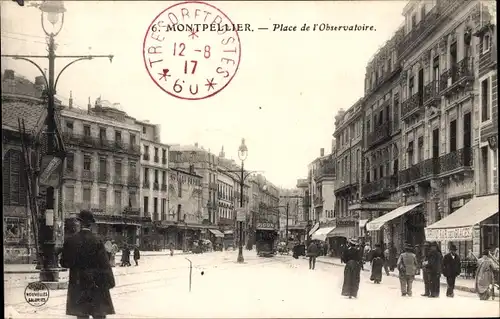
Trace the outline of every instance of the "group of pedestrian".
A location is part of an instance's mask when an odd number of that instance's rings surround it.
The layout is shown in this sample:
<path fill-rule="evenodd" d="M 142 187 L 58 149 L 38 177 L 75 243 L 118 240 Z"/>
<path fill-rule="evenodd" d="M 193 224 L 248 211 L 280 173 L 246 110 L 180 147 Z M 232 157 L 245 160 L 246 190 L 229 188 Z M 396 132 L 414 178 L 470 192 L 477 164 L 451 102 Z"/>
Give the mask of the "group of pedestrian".
<path fill-rule="evenodd" d="M 125 244 L 123 250 L 122 249 L 121 267 L 127 267 L 131 266 L 130 258 L 131 250 L 129 245 Z M 135 264 L 135 266 L 138 266 L 138 261 L 140 258 L 140 252 L 139 247 L 135 245 L 133 249 L 133 257 Z"/>

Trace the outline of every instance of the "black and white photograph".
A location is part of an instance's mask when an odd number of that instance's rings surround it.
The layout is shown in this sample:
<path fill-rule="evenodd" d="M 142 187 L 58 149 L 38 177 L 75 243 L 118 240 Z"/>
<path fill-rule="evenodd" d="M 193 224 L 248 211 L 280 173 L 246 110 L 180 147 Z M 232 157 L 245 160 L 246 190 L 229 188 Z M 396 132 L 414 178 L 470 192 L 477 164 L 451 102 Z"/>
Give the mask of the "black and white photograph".
<path fill-rule="evenodd" d="M 204 318 L 419 318 L 500 317 L 499 190 L 496 0 L 453 0 L 167 1 L 1 0 L 0 5 L 1 27 L 1 79 L 4 311 L 5 319 Z"/>

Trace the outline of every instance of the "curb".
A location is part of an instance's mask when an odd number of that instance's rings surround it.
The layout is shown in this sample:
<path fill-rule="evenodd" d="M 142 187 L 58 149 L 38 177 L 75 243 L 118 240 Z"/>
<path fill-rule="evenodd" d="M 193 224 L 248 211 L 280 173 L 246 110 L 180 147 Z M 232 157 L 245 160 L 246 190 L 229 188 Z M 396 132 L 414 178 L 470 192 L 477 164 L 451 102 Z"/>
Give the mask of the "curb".
<path fill-rule="evenodd" d="M 473 293 L 476 293 L 475 288 L 465 286 L 455 285 L 455 290 Z M 336 266 L 343 266 L 342 264 L 335 262 L 331 262 L 323 260 L 317 259 L 317 262 L 319 262 Z M 423 282 L 423 279 L 419 277 L 415 277 L 415 281 Z M 390 273 L 390 275 L 388 276 L 399 278 L 397 277 L 399 276 L 394 273 Z M 448 284 L 441 282 L 440 283 L 441 286 L 446 288 Z M 495 296 L 498 297 L 499 295 L 498 291 L 495 291 Z M 367 272 L 371 271 L 368 269 L 363 269 L 363 271 Z"/>

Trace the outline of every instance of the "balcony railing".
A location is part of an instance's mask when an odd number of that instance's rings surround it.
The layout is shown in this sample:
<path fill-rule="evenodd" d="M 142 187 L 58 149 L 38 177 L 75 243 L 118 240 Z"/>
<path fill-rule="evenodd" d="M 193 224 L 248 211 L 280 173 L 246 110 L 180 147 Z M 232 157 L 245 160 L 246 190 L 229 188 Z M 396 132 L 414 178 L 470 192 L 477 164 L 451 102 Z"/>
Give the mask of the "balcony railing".
<path fill-rule="evenodd" d="M 107 148 L 111 146 L 112 144 L 112 142 L 108 140 L 104 137 L 99 137 L 96 141 L 95 145 L 96 147 Z"/>
<path fill-rule="evenodd" d="M 373 132 L 368 133 L 367 140 L 368 147 L 370 147 L 382 142 L 391 137 L 391 123 L 390 121 L 386 121 L 380 125 L 376 126 Z"/>
<path fill-rule="evenodd" d="M 161 191 L 167 191 L 167 186 L 164 182 L 161 186 Z"/>
<path fill-rule="evenodd" d="M 397 175 L 392 175 L 390 176 L 386 176 L 382 178 L 364 185 L 362 187 L 362 193 L 363 197 L 369 197 L 378 195 L 389 192 L 397 188 L 398 182 Z"/>
<path fill-rule="evenodd" d="M 150 155 L 148 154 L 143 154 L 143 158 L 145 161 L 149 161 L 150 157 Z"/>
<path fill-rule="evenodd" d="M 424 105 L 436 103 L 441 99 L 439 92 L 440 93 L 439 81 L 435 80 L 427 84 L 424 89 L 424 102 L 423 100 Z"/>
<path fill-rule="evenodd" d="M 109 173 L 103 172 L 99 172 L 98 175 L 98 182 L 105 182 L 105 183 L 109 181 L 110 175 Z"/>
<path fill-rule="evenodd" d="M 89 170 L 84 170 L 82 171 L 81 180 L 84 181 L 94 181 L 95 177 L 94 176 L 94 172 Z"/>
<path fill-rule="evenodd" d="M 158 182 L 154 182 L 153 185 L 153 190 L 159 190 L 159 183 Z"/>
<path fill-rule="evenodd" d="M 441 174 L 452 172 L 458 170 L 462 168 L 470 168 L 472 165 L 472 148 L 468 147 L 469 148 L 463 148 L 449 153 L 444 155 L 439 158 L 439 164 Z"/>
<path fill-rule="evenodd" d="M 442 89 L 441 93 L 446 95 L 454 90 L 463 88 L 468 85 L 472 84 L 474 76 L 473 67 L 473 58 L 467 57 L 458 62 L 453 64 L 441 78 L 442 82 L 440 86 Z"/>
<path fill-rule="evenodd" d="M 143 183 L 143 188 L 145 188 L 149 189 L 150 187 L 150 182 L 146 180 L 144 180 Z"/>
<path fill-rule="evenodd" d="M 322 198 L 318 196 L 317 195 L 314 199 L 313 204 L 314 202 L 314 206 L 322 206 L 323 204 L 323 198 Z"/>
<path fill-rule="evenodd" d="M 420 94 L 419 93 L 415 93 L 408 99 L 402 102 L 401 115 L 402 119 L 404 119 L 415 112 L 418 109 L 422 106 L 422 102 L 420 98 Z"/>
<path fill-rule="evenodd" d="M 140 216 L 140 210 L 139 208 L 131 207 L 125 207 L 124 212 L 123 210 L 123 215 L 130 216 Z"/>
<path fill-rule="evenodd" d="M 115 174 L 113 178 L 114 178 L 114 184 L 119 185 L 123 185 L 125 184 L 125 180 L 124 176 L 123 176 L 120 174 Z"/>
<path fill-rule="evenodd" d="M 140 146 L 135 144 L 130 144 L 129 146 L 129 150 L 132 154 L 136 154 L 136 155 L 140 154 Z"/>
<path fill-rule="evenodd" d="M 128 179 L 128 186 L 134 187 L 138 187 L 139 185 L 139 177 L 137 176 L 129 176 Z"/>

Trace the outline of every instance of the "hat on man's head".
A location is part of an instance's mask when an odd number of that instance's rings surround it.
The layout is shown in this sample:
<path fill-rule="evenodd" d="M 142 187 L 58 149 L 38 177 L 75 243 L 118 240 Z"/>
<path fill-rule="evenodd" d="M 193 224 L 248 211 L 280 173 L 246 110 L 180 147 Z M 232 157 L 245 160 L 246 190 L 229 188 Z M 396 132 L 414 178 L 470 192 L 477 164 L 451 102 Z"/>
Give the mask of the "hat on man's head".
<path fill-rule="evenodd" d="M 425 241 L 423 245 L 424 246 L 430 246 L 431 243 L 429 241 Z"/>
<path fill-rule="evenodd" d="M 450 251 L 457 251 L 457 248 L 455 244 L 450 244 L 450 249 L 449 247 Z"/>
<path fill-rule="evenodd" d="M 348 238 L 348 243 L 352 245 L 359 245 L 359 243 L 357 239 L 353 238 L 349 239 Z"/>
<path fill-rule="evenodd" d="M 433 245 L 434 247 L 438 247 L 438 243 L 436 241 L 432 241 L 430 244 L 431 248 Z"/>
<path fill-rule="evenodd" d="M 95 220 L 93 215 L 92 212 L 91 212 L 87 210 L 83 210 L 78 214 L 77 218 L 80 222 L 88 224 L 93 223 L 95 223 Z"/>
<path fill-rule="evenodd" d="M 413 248 L 413 246 L 407 243 L 407 244 L 404 245 L 404 250 L 409 251 L 407 250 L 412 250 Z"/>

